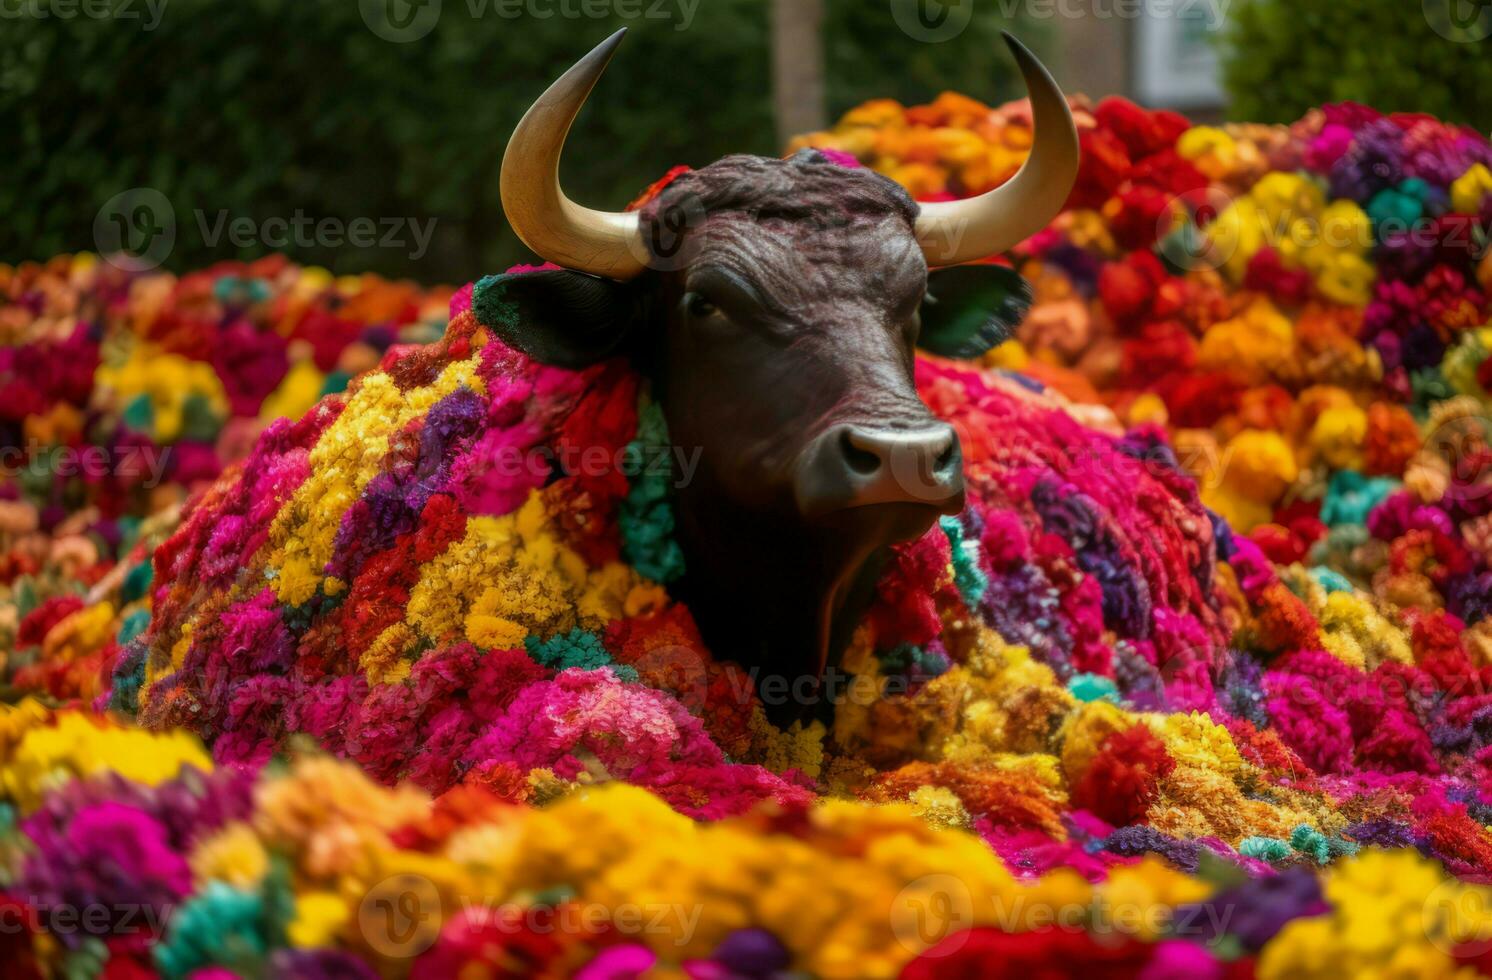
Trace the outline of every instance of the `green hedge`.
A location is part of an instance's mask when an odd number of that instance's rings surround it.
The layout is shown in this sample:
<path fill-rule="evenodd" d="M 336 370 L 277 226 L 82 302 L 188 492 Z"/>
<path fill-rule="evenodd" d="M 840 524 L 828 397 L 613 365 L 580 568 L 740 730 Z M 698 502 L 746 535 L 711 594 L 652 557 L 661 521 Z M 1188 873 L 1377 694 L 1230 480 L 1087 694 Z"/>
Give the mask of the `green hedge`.
<path fill-rule="evenodd" d="M 223 218 L 258 229 L 266 219 L 374 219 L 382 239 L 390 221 L 436 222 L 426 254 L 419 256 L 407 223 L 400 246 L 313 243 L 285 247 L 295 258 L 345 271 L 373 270 L 431 281 L 464 281 L 527 257 L 502 220 L 497 179 L 504 142 L 521 113 L 552 78 L 617 26 L 632 27 L 628 39 L 577 125 L 565 165 L 565 182 L 575 196 L 599 207 L 618 207 L 675 163 L 703 164 L 729 151 L 773 153 L 766 0 L 701 0 L 683 31 L 682 0 L 568 0 L 568 10 L 611 10 L 601 18 L 501 16 L 514 8 L 561 10 L 561 0 L 446 0 L 433 28 L 417 39 L 395 44 L 370 29 L 363 12 L 384 10 L 373 0 L 168 0 L 152 30 L 150 0 L 39 0 L 43 11 L 111 6 L 120 16 L 9 16 L 0 27 L 0 138 L 8 176 L 0 185 L 0 262 L 95 247 L 94 223 L 106 201 L 130 187 L 154 187 L 169 201 L 177 237 L 164 264 L 176 269 L 273 252 L 252 232 L 237 246 L 226 233 L 209 242 Z M 922 101 L 949 87 L 995 100 L 1019 88 L 997 31 L 1008 26 L 994 4 L 981 4 L 962 36 L 944 43 L 926 44 L 897 29 L 886 2 L 828 0 L 826 51 L 832 113 L 873 95 Z M 636 8 L 673 12 L 672 20 L 624 18 Z M 422 15 L 405 0 L 388 0 L 401 17 Z M 1045 32 L 1029 24 L 1016 30 L 1039 43 Z M 142 234 L 158 226 L 153 211 L 137 224 Z M 137 201 L 124 211 L 133 226 Z"/>
<path fill-rule="evenodd" d="M 1480 0 L 1237 0 L 1230 9 L 1224 49 L 1224 76 L 1232 118 L 1263 122 L 1290 122 L 1317 104 L 1347 100 L 1366 103 L 1384 111 L 1427 112 L 1486 131 L 1492 123 L 1492 5 Z"/>

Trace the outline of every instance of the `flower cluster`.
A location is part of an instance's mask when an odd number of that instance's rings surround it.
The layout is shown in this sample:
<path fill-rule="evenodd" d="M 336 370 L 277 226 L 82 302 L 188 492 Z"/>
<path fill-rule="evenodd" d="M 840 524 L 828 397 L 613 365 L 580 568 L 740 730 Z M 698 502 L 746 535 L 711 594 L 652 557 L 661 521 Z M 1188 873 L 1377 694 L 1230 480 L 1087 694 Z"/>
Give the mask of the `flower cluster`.
<path fill-rule="evenodd" d="M 252 263 L 226 263 L 180 277 L 162 272 L 128 273 L 89 254 L 0 268 L 0 655 L 33 686 L 61 696 L 97 695 L 99 632 L 119 630 L 101 610 L 68 622 L 41 658 L 32 653 L 60 619 L 80 605 L 83 592 L 153 549 L 162 523 L 151 516 L 170 510 L 248 452 L 260 431 L 275 417 L 299 417 L 323 395 L 343 389 L 351 376 L 374 367 L 391 344 L 432 341 L 444 328 L 449 289 L 428 290 L 371 276 L 334 278 L 324 270 L 298 267 L 278 256 Z M 144 595 L 137 580 L 131 599 Z"/>
<path fill-rule="evenodd" d="M 137 519 L 185 497 L 187 491 L 217 476 L 222 467 L 241 458 L 267 420 L 303 414 L 324 393 L 341 390 L 351 376 L 374 366 L 391 343 L 429 342 L 443 329 L 447 290 L 426 290 L 369 276 L 335 279 L 324 270 L 298 267 L 278 256 L 251 263 L 227 263 L 180 277 L 163 272 L 130 273 L 88 254 L 0 267 L 0 476 L 0 502 L 7 504 L 0 566 L 25 561 L 10 533 L 26 525 L 92 537 L 114 558 Z"/>
<path fill-rule="evenodd" d="M 542 366 L 501 344 L 484 325 L 513 314 L 487 280 L 455 293 L 436 342 L 391 345 L 344 388 L 284 380 L 267 401 L 251 375 L 203 371 L 171 317 L 118 358 L 104 344 L 91 371 L 118 411 L 189 432 L 198 408 L 234 413 L 257 397 L 269 422 L 225 477 L 120 539 L 117 565 L 14 508 L 0 512 L 26 541 L 0 621 L 17 638 L 2 674 L 12 688 L 81 703 L 57 713 L 28 703 L 0 717 L 0 904 L 29 924 L 14 957 L 39 969 L 185 975 L 634 974 L 660 967 L 699 977 L 1105 971 L 1109 976 L 1324 976 L 1345 969 L 1429 976 L 1492 973 L 1483 877 L 1492 873 L 1492 570 L 1488 221 L 1492 152 L 1482 138 L 1426 118 L 1331 106 L 1290 127 L 1192 127 L 1182 117 L 1110 100 L 1078 111 L 1084 168 L 1064 215 L 1009 256 L 1034 284 L 1037 303 L 1018 335 L 980 365 L 918 358 L 918 393 L 960 432 L 970 492 L 967 509 L 893 552 L 848 652 L 832 722 L 773 727 L 745 670 L 712 658 L 671 586 L 682 570 L 667 479 L 635 464 L 669 438 L 646 382 L 619 362 L 574 371 Z M 949 95 L 926 107 L 871 102 L 805 142 L 860 159 L 933 201 L 980 193 L 1014 173 L 1031 142 L 1026 112 Z M 143 937 L 106 918 L 93 936 L 61 930 L 50 911 L 86 902 L 150 910 L 163 926 Z M 52 364 L 19 416 L 30 426 L 89 382 Z M 305 273 L 280 273 L 211 289 L 277 310 Z M 358 349 L 338 323 L 306 314 L 297 337 L 318 352 Z M 149 321 L 160 297 L 140 283 L 115 289 L 115 316 Z"/>
<path fill-rule="evenodd" d="M 930 824 L 916 804 L 802 800 L 708 824 L 693 823 L 648 792 L 622 785 L 563 788 L 556 776 L 506 769 L 432 799 L 413 787 L 381 787 L 353 764 L 302 751 L 263 771 L 216 769 L 190 735 L 152 736 L 71 710 L 50 711 L 29 700 L 0 716 L 0 908 L 8 917 L 0 941 L 10 977 L 74 974 L 139 977 L 561 975 L 628 977 L 659 969 L 693 977 L 765 977 L 792 970 L 830 976 L 1021 975 L 1096 969 L 1106 976 L 1329 976 L 1344 963 L 1393 963 L 1416 976 L 1448 976 L 1483 953 L 1492 925 L 1486 888 L 1459 883 L 1413 852 L 1369 850 L 1339 862 L 1320 883 L 1303 868 L 1255 880 L 1238 873 L 1191 876 L 1156 855 L 1126 862 L 1093 883 L 1068 868 L 1018 877 L 973 834 Z M 93 753 L 125 747 L 111 773 L 95 765 Z M 548 803 L 542 809 L 514 804 L 514 794 Z M 44 799 L 15 789 L 46 784 Z"/>

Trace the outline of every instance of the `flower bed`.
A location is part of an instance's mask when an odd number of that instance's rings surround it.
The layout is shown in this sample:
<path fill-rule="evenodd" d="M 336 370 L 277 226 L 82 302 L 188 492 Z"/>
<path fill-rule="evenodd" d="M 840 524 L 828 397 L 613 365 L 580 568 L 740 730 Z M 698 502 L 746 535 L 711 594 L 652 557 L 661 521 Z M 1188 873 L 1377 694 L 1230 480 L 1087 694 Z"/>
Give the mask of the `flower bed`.
<path fill-rule="evenodd" d="M 0 905 L 27 928 L 0 933 L 13 963 L 128 975 L 450 975 L 464 969 L 626 976 L 655 965 L 697 977 L 764 976 L 789 968 L 834 975 L 1026 975 L 1041 968 L 1125 976 L 1471 975 L 1491 971 L 1486 876 L 1492 873 L 1492 752 L 1488 751 L 1492 518 L 1487 421 L 1492 151 L 1481 137 L 1428 120 L 1333 106 L 1291 127 L 1200 127 L 1112 99 L 1079 114 L 1085 165 L 1067 212 L 1014 256 L 1038 298 L 1017 339 L 992 353 L 986 368 L 921 359 L 918 390 L 962 435 L 972 491 L 969 511 L 898 551 L 845 661 L 850 678 L 831 724 L 773 728 L 743 671 L 711 660 L 667 584 L 678 574 L 665 475 L 628 465 L 667 440 L 638 379 L 616 364 L 576 372 L 540 367 L 488 338 L 480 322 L 498 314 L 480 284 L 455 296 L 439 343 L 389 348 L 375 368 L 297 419 L 271 422 L 232 473 L 195 497 L 182 516 L 142 523 L 118 567 L 71 544 L 67 516 L 6 538 L 16 640 L 5 671 L 13 690 L 72 705 L 24 701 L 0 714 Z M 804 142 L 848 153 L 932 199 L 980 192 L 1014 171 L 1030 138 L 1019 113 L 948 96 L 927 107 L 871 103 Z M 46 384 L 59 405 L 131 377 L 128 356 Z M 295 269 L 274 265 L 259 301 L 271 310 L 295 294 Z M 120 282 L 120 322 L 139 323 L 151 291 Z M 108 908 L 93 928 L 60 922 L 59 911 Z M 566 464 L 588 448 L 619 462 L 598 470 Z"/>

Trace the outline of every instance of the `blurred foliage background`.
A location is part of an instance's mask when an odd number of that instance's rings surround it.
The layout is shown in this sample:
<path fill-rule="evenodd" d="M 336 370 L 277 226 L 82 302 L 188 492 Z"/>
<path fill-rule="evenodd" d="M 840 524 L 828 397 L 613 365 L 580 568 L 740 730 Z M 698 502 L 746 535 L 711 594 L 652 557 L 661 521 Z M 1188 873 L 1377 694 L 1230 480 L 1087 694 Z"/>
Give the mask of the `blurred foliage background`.
<path fill-rule="evenodd" d="M 1492 41 L 1487 38 L 1492 8 L 1483 0 L 1234 0 L 1222 40 L 1224 82 L 1231 100 L 1228 115 L 1237 120 L 1286 123 L 1298 119 L 1308 108 L 1351 99 L 1384 111 L 1424 112 L 1485 131 L 1492 126 Z"/>
<path fill-rule="evenodd" d="M 283 248 L 296 259 L 348 273 L 369 270 L 431 282 L 459 282 L 530 258 L 503 221 L 496 178 L 505 142 L 519 116 L 550 81 L 619 25 L 633 29 L 572 135 L 563 177 L 573 196 L 596 207 L 618 209 L 673 164 L 701 165 L 730 152 L 775 153 L 769 0 L 28 0 L 30 7 L 0 12 L 0 152 L 9 170 L 0 188 L 0 261 L 13 262 L 97 247 L 93 229 L 103 204 L 127 188 L 154 187 L 171 203 L 177 235 L 166 266 L 181 271 L 226 258 L 251 258 L 276 249 L 258 237 L 241 247 L 220 231 L 220 221 L 284 219 L 401 221 L 397 245 L 318 240 Z M 1230 118 L 1283 123 L 1324 102 L 1353 99 L 1387 110 L 1421 110 L 1485 129 L 1492 124 L 1492 43 L 1447 43 L 1459 30 L 1469 42 L 1492 20 L 1488 0 L 1230 0 L 1221 44 Z M 829 120 L 869 97 L 922 103 L 951 88 L 994 103 L 1021 93 L 999 31 L 1009 28 L 1060 69 L 1079 18 L 1054 17 L 1049 4 L 967 0 L 973 19 L 951 42 L 928 43 L 899 28 L 893 10 L 914 0 L 821 0 L 824 98 Z M 1132 51 L 1134 22 L 1074 0 L 1095 28 L 1102 51 Z M 419 255 L 408 222 L 434 226 L 428 250 Z M 398 42 L 384 29 L 403 17 L 419 25 Z"/>
<path fill-rule="evenodd" d="M 93 229 L 102 204 L 126 188 L 145 186 L 161 190 L 175 211 L 176 243 L 164 265 L 180 271 L 225 258 L 250 258 L 274 249 L 207 240 L 220 219 L 320 218 L 436 219 L 430 250 L 416 259 L 412 241 L 402 247 L 287 246 L 292 257 L 343 272 L 374 271 L 432 282 L 461 282 L 530 258 L 503 221 L 498 192 L 499 164 L 507 137 L 523 111 L 572 62 L 620 25 L 632 31 L 572 133 L 563 178 L 571 195 L 595 207 L 618 209 L 673 164 L 701 165 L 729 152 L 776 153 L 770 81 L 768 4 L 760 0 L 701 0 L 686 22 L 677 0 L 634 0 L 633 7 L 671 14 L 671 18 L 501 16 L 500 0 L 445 0 L 435 27 L 416 39 L 396 43 L 374 32 L 365 19 L 371 0 L 168 0 L 153 30 L 145 0 L 101 0 L 134 17 L 10 17 L 0 31 L 0 148 L 9 173 L 0 187 L 0 261 L 12 262 L 95 247 Z M 950 87 L 993 102 L 1015 96 L 1020 88 L 998 31 L 1009 27 L 1041 52 L 1050 44 L 1050 22 L 1010 22 L 995 3 L 976 4 L 973 21 L 954 42 L 927 44 L 899 31 L 885 2 L 825 0 L 824 68 L 830 117 L 871 96 L 923 102 Z"/>

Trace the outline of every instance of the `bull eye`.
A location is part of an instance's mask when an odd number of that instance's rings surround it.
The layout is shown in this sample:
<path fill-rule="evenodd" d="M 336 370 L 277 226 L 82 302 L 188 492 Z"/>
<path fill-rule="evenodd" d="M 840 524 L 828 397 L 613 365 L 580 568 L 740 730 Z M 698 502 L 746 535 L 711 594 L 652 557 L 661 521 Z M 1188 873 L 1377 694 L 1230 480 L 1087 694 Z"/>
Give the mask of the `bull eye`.
<path fill-rule="evenodd" d="M 691 317 L 704 318 L 714 315 L 719 308 L 701 293 L 691 292 L 685 298 L 687 311 Z"/>

